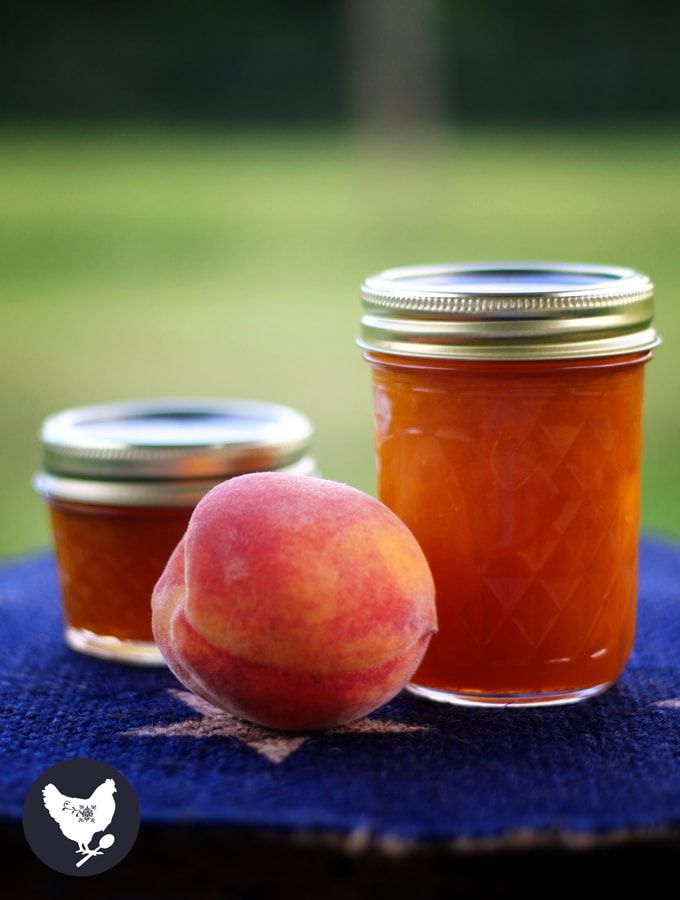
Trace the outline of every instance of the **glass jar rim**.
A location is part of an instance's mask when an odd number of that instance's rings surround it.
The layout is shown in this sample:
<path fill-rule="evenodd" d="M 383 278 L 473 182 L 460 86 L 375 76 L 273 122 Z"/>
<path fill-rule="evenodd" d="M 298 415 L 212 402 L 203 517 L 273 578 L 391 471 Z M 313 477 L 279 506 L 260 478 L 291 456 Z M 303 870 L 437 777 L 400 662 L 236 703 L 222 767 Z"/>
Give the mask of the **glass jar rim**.
<path fill-rule="evenodd" d="M 208 491 L 217 486 L 224 478 L 208 480 L 150 480 L 127 481 L 72 478 L 54 475 L 45 471 L 38 471 L 33 478 L 33 485 L 36 491 L 49 501 L 61 501 L 92 506 L 149 508 L 154 507 L 194 507 Z M 273 470 L 282 473 L 309 476 L 319 476 L 318 467 L 314 455 L 308 454 L 293 464 Z"/>
<path fill-rule="evenodd" d="M 48 417 L 43 423 L 40 434 L 44 474 L 50 478 L 110 482 L 217 482 L 231 476 L 255 471 L 280 469 L 294 465 L 309 455 L 314 428 L 308 418 L 293 409 L 279 404 L 220 398 L 165 398 L 129 401 L 68 409 Z"/>
<path fill-rule="evenodd" d="M 540 359 L 592 357 L 625 354 L 652 349 L 660 342 L 652 323 L 654 286 L 648 276 L 631 268 L 575 263 L 491 262 L 438 264 L 390 269 L 367 278 L 360 289 L 364 310 L 359 346 L 365 350 L 401 356 L 482 359 Z"/>

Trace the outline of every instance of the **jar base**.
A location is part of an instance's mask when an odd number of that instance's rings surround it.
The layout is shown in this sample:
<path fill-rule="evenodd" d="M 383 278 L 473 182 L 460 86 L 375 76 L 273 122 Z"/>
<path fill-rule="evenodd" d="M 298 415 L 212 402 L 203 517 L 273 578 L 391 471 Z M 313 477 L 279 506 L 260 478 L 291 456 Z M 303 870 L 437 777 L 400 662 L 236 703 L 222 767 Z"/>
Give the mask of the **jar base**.
<path fill-rule="evenodd" d="M 165 662 L 154 641 L 120 639 L 109 635 L 100 635 L 86 629 L 66 626 L 64 633 L 65 640 L 68 646 L 78 652 L 88 655 L 112 661 L 141 666 L 166 666 Z"/>
<path fill-rule="evenodd" d="M 612 680 L 593 686 L 571 691 L 509 694 L 486 694 L 482 692 L 456 692 L 430 688 L 411 683 L 407 685 L 407 690 L 415 695 L 438 702 L 469 707 L 495 707 L 500 708 L 519 707 L 554 706 L 576 703 L 601 694 L 610 688 L 616 682 Z"/>

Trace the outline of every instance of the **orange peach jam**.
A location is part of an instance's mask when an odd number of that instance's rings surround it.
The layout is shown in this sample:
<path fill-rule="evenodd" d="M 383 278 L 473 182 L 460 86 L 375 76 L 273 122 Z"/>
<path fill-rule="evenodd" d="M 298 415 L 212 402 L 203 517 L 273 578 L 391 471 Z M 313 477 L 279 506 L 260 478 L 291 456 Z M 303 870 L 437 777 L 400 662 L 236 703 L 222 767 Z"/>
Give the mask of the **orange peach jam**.
<path fill-rule="evenodd" d="M 576 692 L 616 680 L 631 651 L 635 625 L 642 394 L 645 354 L 583 361 L 517 362 L 450 362 L 398 360 L 372 355 L 379 496 L 411 529 L 426 554 L 436 582 L 439 628 L 413 681 L 418 685 L 456 693 L 498 695 Z"/>
<path fill-rule="evenodd" d="M 192 507 L 138 507 L 89 505 L 49 500 L 50 515 L 63 599 L 65 624 L 71 628 L 128 641 L 152 641 L 150 600 L 154 585 L 162 573 L 171 553 L 183 535 L 192 512 Z"/>
<path fill-rule="evenodd" d="M 576 264 L 472 263 L 390 269 L 369 278 L 362 285 L 363 312 L 360 344 L 372 368 L 379 498 L 410 527 L 428 559 L 436 586 L 439 627 L 409 688 L 433 700 L 470 705 L 526 705 L 573 702 L 602 692 L 618 678 L 630 654 L 635 632 L 643 385 L 644 365 L 659 340 L 652 326 L 654 288 L 646 275 L 629 269 Z"/>

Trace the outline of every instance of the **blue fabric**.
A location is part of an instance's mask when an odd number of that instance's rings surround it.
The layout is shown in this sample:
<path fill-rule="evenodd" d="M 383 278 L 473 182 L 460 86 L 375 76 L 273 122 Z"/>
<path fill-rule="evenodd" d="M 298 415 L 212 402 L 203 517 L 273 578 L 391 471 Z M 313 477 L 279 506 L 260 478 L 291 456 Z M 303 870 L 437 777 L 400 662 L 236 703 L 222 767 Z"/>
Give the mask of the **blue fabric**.
<path fill-rule="evenodd" d="M 44 768 L 68 757 L 88 756 L 113 765 L 127 777 L 139 796 L 143 823 L 192 823 L 295 831 L 314 829 L 345 835 L 357 831 L 379 838 L 390 835 L 421 841 L 500 836 L 528 830 L 539 837 L 558 832 L 599 833 L 622 829 L 666 829 L 680 824 L 680 698 L 680 651 L 680 547 L 648 538 L 642 545 L 639 629 L 634 656 L 618 686 L 603 696 L 575 706 L 547 709 L 474 710 L 442 706 L 404 694 L 372 715 L 373 730 L 313 735 L 278 763 L 236 737 L 223 735 L 218 719 L 214 736 L 201 736 L 206 719 L 174 692 L 182 688 L 167 670 L 131 668 L 91 659 L 68 650 L 62 643 L 58 593 L 52 557 L 42 556 L 7 564 L 0 571 L 0 708 L 3 722 L 0 740 L 0 816 L 6 820 L 19 819 L 26 790 Z M 190 724 L 182 735 L 172 732 L 182 722 Z M 401 722 L 422 730 L 398 731 Z M 391 723 L 383 734 L 380 722 Z"/>

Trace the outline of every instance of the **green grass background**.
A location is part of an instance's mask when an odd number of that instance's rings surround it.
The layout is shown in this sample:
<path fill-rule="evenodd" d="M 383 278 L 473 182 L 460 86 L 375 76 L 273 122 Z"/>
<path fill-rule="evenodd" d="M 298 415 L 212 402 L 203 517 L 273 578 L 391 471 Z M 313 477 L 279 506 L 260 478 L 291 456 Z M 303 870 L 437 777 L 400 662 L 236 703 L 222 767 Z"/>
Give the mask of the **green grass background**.
<path fill-rule="evenodd" d="M 0 554 L 16 554 L 48 541 L 45 513 L 29 482 L 39 462 L 36 433 L 45 414 L 72 405 L 135 397 L 174 395 L 218 395 L 277 400 L 310 414 L 317 427 L 316 451 L 323 474 L 373 491 L 373 461 L 368 370 L 353 342 L 359 317 L 358 284 L 366 274 L 386 266 L 433 261 L 511 258 L 587 261 L 636 266 L 650 273 L 657 285 L 658 327 L 666 341 L 648 370 L 643 516 L 646 527 L 680 533 L 680 426 L 676 412 L 680 396 L 680 260 L 680 174 L 677 131 L 666 128 L 611 127 L 597 131 L 466 131 L 442 136 L 435 146 L 369 145 L 346 133 L 236 133 L 173 129 L 101 130 L 6 129 L 0 132 L 0 394 L 2 402 Z"/>

